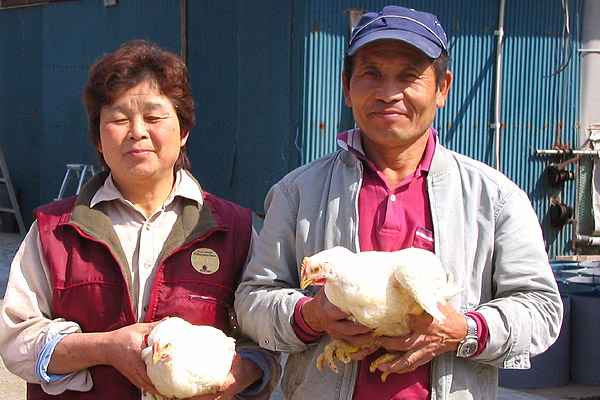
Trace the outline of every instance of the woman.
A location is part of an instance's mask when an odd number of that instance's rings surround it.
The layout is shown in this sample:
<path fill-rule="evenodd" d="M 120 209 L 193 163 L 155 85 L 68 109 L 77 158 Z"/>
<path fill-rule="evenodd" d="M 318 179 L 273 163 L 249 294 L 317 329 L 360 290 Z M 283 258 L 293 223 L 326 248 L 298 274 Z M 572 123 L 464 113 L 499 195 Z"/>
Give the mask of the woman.
<path fill-rule="evenodd" d="M 253 232 L 250 211 L 204 192 L 191 175 L 185 148 L 194 119 L 194 105 L 186 66 L 180 58 L 148 42 L 134 41 L 125 44 L 113 54 L 106 55 L 92 67 L 84 93 L 90 137 L 106 170 L 92 178 L 77 196 L 40 207 L 35 212 L 36 218 L 13 262 L 0 321 L 0 350 L 8 369 L 28 381 L 28 399 L 95 399 L 139 399 L 142 391 L 157 393 L 148 376 L 139 352 L 144 346 L 144 336 L 165 316 L 180 316 L 195 324 L 211 324 L 229 333 L 229 318 L 234 292 L 247 257 Z M 231 398 L 240 391 L 249 397 L 268 398 L 279 374 L 276 357 L 247 342 L 238 341 L 238 353 L 233 362 L 230 381 L 216 395 L 197 398 Z"/>

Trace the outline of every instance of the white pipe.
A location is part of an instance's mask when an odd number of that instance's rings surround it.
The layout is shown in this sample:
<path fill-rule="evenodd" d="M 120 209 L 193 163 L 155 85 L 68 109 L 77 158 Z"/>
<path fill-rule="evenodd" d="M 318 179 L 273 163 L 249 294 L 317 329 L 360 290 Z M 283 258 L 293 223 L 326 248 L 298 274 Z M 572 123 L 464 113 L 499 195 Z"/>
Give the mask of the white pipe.
<path fill-rule="evenodd" d="M 581 92 L 580 143 L 585 143 L 589 137 L 590 133 L 588 129 L 591 125 L 600 123 L 600 113 L 598 110 L 598 104 L 600 104 L 600 52 L 597 50 L 600 49 L 600 1 L 596 0 L 586 0 L 583 5 L 582 38 L 581 43 L 581 47 L 578 51 L 581 58 Z"/>
<path fill-rule="evenodd" d="M 580 85 L 581 89 L 580 106 L 579 143 L 580 147 L 589 142 L 593 127 L 600 123 L 600 113 L 598 107 L 600 103 L 600 52 L 597 51 L 600 47 L 600 0 L 585 0 L 583 4 L 583 10 L 580 14 L 582 18 L 581 48 L 578 50 L 581 63 Z M 598 194 L 595 183 L 600 176 L 599 161 L 595 158 L 593 167 L 590 176 L 591 182 L 579 183 L 578 187 L 581 192 L 583 186 L 587 192 L 584 196 L 591 197 L 591 201 L 580 203 L 585 207 L 584 211 L 579 207 L 580 220 L 575 235 L 581 230 L 588 232 L 600 232 L 600 219 L 597 212 L 600 195 Z M 577 198 L 579 204 L 579 192 Z"/>
<path fill-rule="evenodd" d="M 490 124 L 490 128 L 494 129 L 495 145 L 495 166 L 499 171 L 501 166 L 500 161 L 500 134 L 501 124 L 500 120 L 501 102 L 502 58 L 503 53 L 504 31 L 504 20 L 506 0 L 500 0 L 500 5 L 498 21 L 498 28 L 495 32 L 496 38 L 496 55 L 494 96 L 494 122 Z"/>

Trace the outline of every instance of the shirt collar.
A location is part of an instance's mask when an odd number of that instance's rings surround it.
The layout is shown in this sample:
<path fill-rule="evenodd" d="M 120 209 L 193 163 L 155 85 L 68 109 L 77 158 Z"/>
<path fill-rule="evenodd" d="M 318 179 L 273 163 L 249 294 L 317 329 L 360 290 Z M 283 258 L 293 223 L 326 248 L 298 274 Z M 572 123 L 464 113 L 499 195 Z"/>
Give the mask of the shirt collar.
<path fill-rule="evenodd" d="M 203 205 L 203 193 L 201 188 L 197 182 L 186 172 L 180 169 L 176 174 L 173 188 L 170 194 L 162 205 L 163 208 L 172 203 L 176 196 L 190 199 L 196 201 L 200 206 Z M 119 200 L 125 203 L 129 204 L 129 201 L 126 200 L 117 188 L 110 173 L 104 183 L 91 199 L 90 205 L 91 209 L 101 202 L 105 202 Z"/>
<path fill-rule="evenodd" d="M 356 155 L 359 159 L 371 162 L 367 157 L 362 146 L 361 132 L 360 129 L 353 129 L 340 133 L 337 137 L 337 143 L 339 147 Z M 429 130 L 429 135 L 424 155 L 418 167 L 416 173 L 429 171 L 435 150 L 438 133 L 432 126 Z"/>

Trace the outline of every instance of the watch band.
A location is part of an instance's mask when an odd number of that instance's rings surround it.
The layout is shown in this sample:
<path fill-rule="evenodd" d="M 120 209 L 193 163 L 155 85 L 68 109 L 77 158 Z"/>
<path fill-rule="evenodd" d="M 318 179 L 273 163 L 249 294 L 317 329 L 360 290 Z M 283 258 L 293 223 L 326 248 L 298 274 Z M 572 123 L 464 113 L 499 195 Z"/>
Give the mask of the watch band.
<path fill-rule="evenodd" d="M 478 334 L 477 323 L 474 318 L 468 315 L 465 315 L 467 322 L 468 327 L 467 332 L 466 338 L 472 338 L 476 339 L 478 338 Z"/>
<path fill-rule="evenodd" d="M 474 318 L 468 315 L 464 315 L 467 321 L 467 333 L 465 338 L 460 342 L 458 346 L 456 355 L 459 357 L 469 357 L 473 355 L 477 352 L 478 348 L 478 334 L 477 323 Z"/>

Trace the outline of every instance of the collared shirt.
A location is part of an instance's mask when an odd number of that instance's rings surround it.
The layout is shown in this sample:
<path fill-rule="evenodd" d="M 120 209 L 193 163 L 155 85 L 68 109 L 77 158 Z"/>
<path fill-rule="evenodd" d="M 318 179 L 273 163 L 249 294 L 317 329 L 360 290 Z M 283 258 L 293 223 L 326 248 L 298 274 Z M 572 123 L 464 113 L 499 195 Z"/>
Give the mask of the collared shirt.
<path fill-rule="evenodd" d="M 111 174 L 107 179 L 104 184 L 93 197 L 90 204 L 91 209 L 104 202 L 104 208 L 111 220 L 124 252 L 126 256 L 133 281 L 133 288 L 134 310 L 139 321 L 144 319 L 150 299 L 152 282 L 159 262 L 158 257 L 166 240 L 182 210 L 182 201 L 176 201 L 178 197 L 186 198 L 196 201 L 199 205 L 203 204 L 202 191 L 193 179 L 181 170 L 176 175 L 173 189 L 163 204 L 148 217 L 139 209 L 128 200 L 123 197 L 115 185 Z"/>

